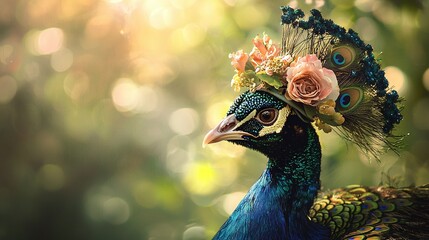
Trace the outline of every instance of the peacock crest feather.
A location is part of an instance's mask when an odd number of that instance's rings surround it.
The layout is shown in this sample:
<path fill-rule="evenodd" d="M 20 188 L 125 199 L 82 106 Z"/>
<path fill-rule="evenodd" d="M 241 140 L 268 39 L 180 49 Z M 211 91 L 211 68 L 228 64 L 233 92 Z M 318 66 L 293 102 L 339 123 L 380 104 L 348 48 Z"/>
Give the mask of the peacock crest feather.
<path fill-rule="evenodd" d="M 313 9 L 308 20 L 303 20 L 304 14 L 302 10 L 286 6 L 281 8 L 283 14 L 281 18 L 283 27 L 282 42 L 282 54 L 290 54 L 294 56 L 303 56 L 307 54 L 316 54 L 325 67 L 334 71 L 340 87 L 340 94 L 336 102 L 336 109 L 344 116 L 345 120 L 338 130 L 341 135 L 355 143 L 365 151 L 376 157 L 380 155 L 379 148 L 373 147 L 385 144 L 395 151 L 398 143 L 392 133 L 394 124 L 399 124 L 403 118 L 397 105 L 400 101 L 397 91 L 390 89 L 384 72 L 380 67 L 379 63 L 374 56 L 372 46 L 363 42 L 355 31 L 351 29 L 347 30 L 339 26 L 329 19 L 324 19 L 318 10 Z"/>

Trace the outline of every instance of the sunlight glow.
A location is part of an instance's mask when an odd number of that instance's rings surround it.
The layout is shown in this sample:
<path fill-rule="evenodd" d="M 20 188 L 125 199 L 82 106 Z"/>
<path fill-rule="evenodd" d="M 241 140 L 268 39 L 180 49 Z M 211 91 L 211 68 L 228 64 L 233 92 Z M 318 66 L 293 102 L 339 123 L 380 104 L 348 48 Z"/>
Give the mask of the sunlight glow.
<path fill-rule="evenodd" d="M 174 13 L 171 9 L 165 8 L 159 8 L 152 11 L 149 16 L 149 22 L 152 27 L 156 29 L 162 29 L 171 27 L 175 24 Z"/>
<path fill-rule="evenodd" d="M 0 6 L 0 21 L 2 36 L 0 43 L 0 126 L 4 151 L 0 190 L 0 213 L 32 220 L 30 230 L 42 229 L 46 236 L 56 235 L 58 239 L 66 239 L 77 230 L 78 236 L 90 229 L 90 239 L 120 238 L 125 239 L 181 239 L 188 240 L 211 239 L 224 221 L 233 211 L 267 166 L 267 158 L 259 152 L 227 141 L 201 146 L 204 135 L 221 122 L 239 93 L 230 88 L 230 80 L 235 73 L 227 54 L 242 49 L 250 53 L 254 36 L 268 33 L 279 46 L 282 42 L 281 5 L 303 8 L 305 21 L 311 17 L 310 9 L 323 7 L 320 14 L 346 28 L 354 29 L 366 44 L 373 46 L 375 60 L 397 65 L 387 67 L 385 72 L 390 88 L 395 88 L 404 99 L 404 121 L 394 131 L 398 141 L 409 143 L 400 150 L 400 157 L 392 153 L 380 155 L 381 164 L 360 153 L 354 143 L 332 133 L 318 132 L 322 149 L 321 182 L 325 190 L 353 184 L 377 185 L 382 171 L 400 175 L 406 180 L 401 185 L 429 183 L 429 169 L 426 164 L 429 156 L 429 142 L 425 137 L 429 128 L 429 54 L 425 54 L 429 25 L 425 18 L 429 5 L 417 6 L 412 1 L 342 0 L 291 0 L 280 2 L 244 0 L 5 0 Z M 0 236 L 14 235 L 14 231 L 24 239 L 31 239 L 32 231 L 22 231 L 21 221 L 9 221 L 6 228 L 0 226 Z M 316 53 L 320 44 L 313 45 L 305 36 L 294 43 L 305 48 L 313 46 Z"/>
<path fill-rule="evenodd" d="M 189 8 L 193 6 L 197 0 L 170 0 L 170 2 L 172 5 L 178 9 L 182 9 Z"/>
<path fill-rule="evenodd" d="M 204 29 L 200 26 L 198 24 L 192 23 L 185 26 L 182 31 L 184 41 L 189 45 L 187 46 L 195 46 L 203 41 L 205 37 L 206 33 Z"/>
<path fill-rule="evenodd" d="M 241 29 L 253 29 L 258 26 L 264 26 L 267 22 L 271 13 L 269 11 L 265 5 L 246 4 L 248 5 L 244 5 L 239 8 L 235 8 L 234 19 Z"/>

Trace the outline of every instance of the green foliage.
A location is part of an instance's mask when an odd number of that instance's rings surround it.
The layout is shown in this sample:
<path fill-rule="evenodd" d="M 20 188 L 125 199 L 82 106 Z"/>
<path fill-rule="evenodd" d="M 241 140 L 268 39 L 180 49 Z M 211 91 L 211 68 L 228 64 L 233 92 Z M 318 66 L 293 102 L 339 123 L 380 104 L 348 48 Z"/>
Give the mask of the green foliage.
<path fill-rule="evenodd" d="M 272 76 L 269 75 L 264 73 L 258 73 L 257 75 L 260 80 L 264 82 L 265 82 L 271 86 L 275 87 L 277 89 L 283 86 L 283 84 L 279 78 L 279 77 L 274 75 Z"/>

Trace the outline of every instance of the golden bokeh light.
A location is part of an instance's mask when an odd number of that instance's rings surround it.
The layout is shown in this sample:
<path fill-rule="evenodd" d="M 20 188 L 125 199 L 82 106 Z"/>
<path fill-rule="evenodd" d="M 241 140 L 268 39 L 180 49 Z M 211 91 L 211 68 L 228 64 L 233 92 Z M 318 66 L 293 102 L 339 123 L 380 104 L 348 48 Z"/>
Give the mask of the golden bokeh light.
<path fill-rule="evenodd" d="M 195 162 L 189 166 L 189 170 L 185 174 L 183 182 L 186 187 L 191 193 L 201 195 L 205 195 L 213 193 L 218 187 L 218 182 L 220 179 L 218 172 L 213 168 L 213 165 L 207 162 Z"/>
<path fill-rule="evenodd" d="M 199 124 L 199 116 L 197 112 L 193 109 L 191 108 L 182 108 L 173 112 L 170 116 L 169 121 L 169 125 L 172 130 L 176 133 L 180 135 L 188 135 L 194 132 L 197 128 Z"/>
<path fill-rule="evenodd" d="M 67 70 L 72 66 L 73 62 L 73 53 L 70 49 L 64 48 L 63 48 L 58 51 L 52 54 L 51 57 L 51 66 L 55 71 L 59 72 L 63 72 Z"/>
<path fill-rule="evenodd" d="M 406 94 L 407 88 L 407 80 L 406 76 L 402 70 L 397 67 L 393 66 L 389 66 L 384 69 L 386 78 L 389 80 L 389 86 L 396 90 L 399 94 L 403 95 Z"/>
<path fill-rule="evenodd" d="M 56 28 L 49 28 L 39 32 L 38 35 L 34 41 L 35 51 L 38 54 L 42 55 L 46 55 L 54 53 L 58 51 L 63 45 L 64 37 L 64 33 L 62 29 Z"/>
<path fill-rule="evenodd" d="M 123 112 L 128 112 L 132 111 L 136 109 L 140 101 L 139 86 L 130 79 L 126 78 L 121 78 L 117 80 L 117 81 L 112 91 L 112 99 L 115 106 L 118 111 Z"/>

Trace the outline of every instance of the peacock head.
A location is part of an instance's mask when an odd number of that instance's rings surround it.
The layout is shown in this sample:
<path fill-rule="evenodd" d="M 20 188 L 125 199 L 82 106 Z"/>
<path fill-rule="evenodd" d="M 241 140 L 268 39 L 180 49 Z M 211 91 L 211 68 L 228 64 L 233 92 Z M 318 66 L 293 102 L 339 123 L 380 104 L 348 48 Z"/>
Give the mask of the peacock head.
<path fill-rule="evenodd" d="M 241 50 L 230 54 L 231 64 L 237 73 L 232 77 L 231 85 L 237 91 L 244 87 L 250 89 L 238 97 L 228 112 L 226 118 L 205 137 L 205 144 L 227 140 L 258 150 L 274 147 L 276 143 L 281 142 L 288 127 L 312 123 L 321 130 L 327 133 L 334 131 L 357 145 L 365 152 L 377 158 L 380 154 L 380 144 L 394 149 L 392 128 L 403 119 L 397 105 L 400 100 L 396 91 L 390 88 L 384 73 L 379 64 L 380 59 L 375 59 L 371 45 L 364 43 L 352 29 L 346 30 L 328 19 L 324 19 L 319 11 L 313 9 L 308 20 L 303 20 L 304 14 L 300 9 L 295 10 L 289 7 L 282 7 L 282 16 L 283 34 L 281 44 L 275 44 L 267 34 L 253 38 L 253 49 L 249 54 Z"/>
<path fill-rule="evenodd" d="M 278 154 L 282 154 L 282 150 L 291 150 L 286 148 L 295 148 L 306 147 L 309 136 L 305 130 L 311 127 L 310 123 L 301 120 L 288 104 L 266 91 L 246 91 L 239 96 L 233 103 L 224 119 L 206 135 L 203 143 L 204 145 L 226 140 L 260 152 L 270 157 L 274 157 Z"/>
<path fill-rule="evenodd" d="M 223 120 L 213 129 L 207 134 L 204 140 L 204 144 L 208 144 L 226 140 L 242 145 L 246 147 L 265 152 L 265 148 L 269 148 L 283 139 L 281 133 L 291 111 L 290 107 L 280 100 L 266 92 L 260 91 L 251 92 L 247 91 L 240 95 L 234 102 L 227 113 L 227 117 Z"/>

